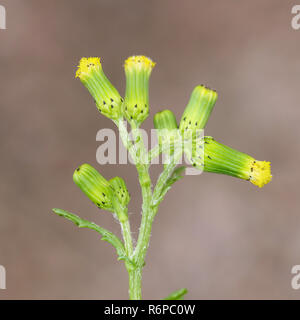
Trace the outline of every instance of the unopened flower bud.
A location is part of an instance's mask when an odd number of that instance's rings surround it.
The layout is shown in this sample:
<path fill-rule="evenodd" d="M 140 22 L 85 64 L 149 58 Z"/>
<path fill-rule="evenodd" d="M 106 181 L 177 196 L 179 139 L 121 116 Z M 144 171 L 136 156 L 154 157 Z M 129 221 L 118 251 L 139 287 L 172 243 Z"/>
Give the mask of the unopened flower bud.
<path fill-rule="evenodd" d="M 100 208 L 108 210 L 113 212 L 112 206 L 113 190 L 109 182 L 95 169 L 91 165 L 87 164 L 83 164 L 76 169 L 73 175 L 73 179 L 75 183 L 86 195 L 90 200 Z"/>
<path fill-rule="evenodd" d="M 167 130 L 177 129 L 178 127 L 175 115 L 174 114 L 171 110 L 166 110 L 168 109 L 155 113 L 153 121 L 155 129 L 169 129 Z"/>
<path fill-rule="evenodd" d="M 126 77 L 126 88 L 125 99 L 123 107 L 123 112 L 126 118 L 130 122 L 135 122 L 138 126 L 148 117 L 149 111 L 149 79 L 153 68 L 155 64 L 152 60 L 144 56 L 130 56 L 125 62 L 124 66 Z"/>
<path fill-rule="evenodd" d="M 76 77 L 80 78 L 81 81 L 85 86 L 93 97 L 97 107 L 100 112 L 107 117 L 113 120 L 118 120 L 122 115 L 121 108 L 123 100 L 115 87 L 111 83 L 104 73 L 101 65 L 100 58 L 96 57 L 91 57 L 89 58 L 83 58 L 81 59 L 76 73 Z"/>
<path fill-rule="evenodd" d="M 170 147 L 174 142 L 175 139 L 179 137 L 178 125 L 177 124 L 176 118 L 173 112 L 169 110 L 164 110 L 155 114 L 153 119 L 154 127 L 156 130 L 158 137 L 158 141 L 160 145 L 169 143 Z"/>
<path fill-rule="evenodd" d="M 114 194 L 118 199 L 122 206 L 127 207 L 128 204 L 130 200 L 130 195 L 126 186 L 125 182 L 122 178 L 118 177 L 115 177 L 110 180 L 109 181 L 109 182 L 112 187 L 114 191 Z"/>
<path fill-rule="evenodd" d="M 270 162 L 256 160 L 252 157 L 246 154 L 231 148 L 216 141 L 211 137 L 204 137 L 201 144 L 196 147 L 200 148 L 204 148 L 204 159 L 199 159 L 195 156 L 192 162 L 194 167 L 202 168 L 204 171 L 224 174 L 228 175 L 249 181 L 256 186 L 261 187 L 270 182 L 272 178 Z"/>
<path fill-rule="evenodd" d="M 187 106 L 185 109 L 181 119 L 179 128 L 182 134 L 189 131 L 194 133 L 197 129 L 198 130 L 204 129 L 213 108 L 216 102 L 217 98 L 217 94 L 215 91 L 205 87 L 201 85 L 194 88 Z"/>

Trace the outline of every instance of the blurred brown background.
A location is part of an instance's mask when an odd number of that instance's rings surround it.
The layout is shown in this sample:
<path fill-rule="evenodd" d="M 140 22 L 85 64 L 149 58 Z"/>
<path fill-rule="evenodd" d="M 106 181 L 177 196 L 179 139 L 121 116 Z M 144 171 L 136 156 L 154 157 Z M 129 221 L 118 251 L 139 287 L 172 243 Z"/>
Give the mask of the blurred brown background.
<path fill-rule="evenodd" d="M 182 287 L 189 288 L 188 299 L 249 299 L 300 298 L 300 292 L 291 288 L 291 267 L 300 263 L 299 134 L 299 116 L 300 32 L 291 28 L 291 7 L 298 2 L 281 0 L 217 1 L 59 0 L 1 0 L 7 11 L 7 30 L 0 30 L 1 177 L 0 182 L 0 262 L 7 270 L 7 290 L 0 290 L 0 298 L 33 299 L 127 299 L 127 275 L 122 262 L 117 262 L 114 249 L 91 230 L 79 229 L 71 223 L 51 213 L 52 206 L 67 209 L 95 222 L 119 234 L 119 226 L 108 213 L 98 211 L 72 182 L 72 174 L 77 165 L 87 162 L 97 167 L 107 179 L 117 175 L 123 176 L 133 197 L 130 206 L 132 226 L 136 237 L 139 224 L 141 203 L 135 168 L 131 165 L 99 165 L 96 161 L 96 132 L 102 128 L 114 128 L 113 123 L 98 113 L 90 96 L 79 80 L 74 79 L 75 66 L 82 56 L 102 56 L 105 71 L 120 92 L 124 92 L 123 60 L 133 54 L 145 54 L 157 62 L 151 80 L 151 114 L 143 126 L 150 130 L 153 115 L 163 107 L 171 107 L 179 118 L 194 86 L 201 83 L 217 89 L 220 96 L 205 133 L 213 136 L 219 141 L 252 155 L 258 159 L 272 161 L 273 182 L 260 190 L 249 183 L 225 176 L 204 173 L 200 176 L 188 176 L 175 185 L 162 204 L 155 221 L 143 279 L 143 298 L 161 298 Z M 154 178 L 161 168 L 157 166 L 152 169 Z"/>

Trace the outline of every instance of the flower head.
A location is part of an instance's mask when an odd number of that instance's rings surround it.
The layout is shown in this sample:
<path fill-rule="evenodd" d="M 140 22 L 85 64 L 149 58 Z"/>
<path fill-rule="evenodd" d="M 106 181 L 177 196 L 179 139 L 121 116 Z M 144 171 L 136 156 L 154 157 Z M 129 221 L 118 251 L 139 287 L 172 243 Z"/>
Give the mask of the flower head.
<path fill-rule="evenodd" d="M 272 178 L 271 171 L 271 163 L 266 161 L 259 161 L 253 160 L 251 164 L 250 165 L 250 170 L 251 174 L 249 176 L 250 181 L 255 185 L 261 188 L 262 187 L 266 184 L 270 182 Z"/>
<path fill-rule="evenodd" d="M 99 207 L 107 210 L 112 211 L 112 206 L 113 190 L 110 184 L 98 171 L 88 164 L 83 164 L 78 167 L 75 171 L 73 175 L 73 179 L 75 183 L 86 195 L 91 201 Z"/>
<path fill-rule="evenodd" d="M 114 120 L 118 120 L 121 116 L 121 107 L 123 100 L 115 87 L 111 83 L 104 73 L 102 67 L 101 63 L 100 58 L 96 57 L 92 57 L 88 58 L 81 58 L 78 68 L 76 72 L 76 78 L 78 77 L 88 90 L 94 99 L 98 109 L 101 113 L 109 118 Z"/>
<path fill-rule="evenodd" d="M 195 87 L 191 95 L 190 99 L 186 108 L 185 109 L 181 119 L 179 128 L 182 133 L 189 131 L 195 132 L 193 131 L 204 129 L 213 108 L 215 104 L 217 99 L 217 95 L 216 91 L 209 89 L 204 86 L 200 85 Z"/>
<path fill-rule="evenodd" d="M 149 79 L 153 68 L 155 64 L 151 59 L 144 56 L 131 56 L 125 61 L 124 66 L 126 78 L 126 85 L 125 100 L 123 108 L 123 112 L 126 118 L 130 122 L 135 121 L 137 125 L 140 125 L 147 117 L 149 113 Z"/>
<path fill-rule="evenodd" d="M 88 79 L 90 76 L 92 71 L 99 68 L 102 68 L 101 63 L 101 59 L 98 57 L 92 57 L 88 58 L 84 57 L 80 60 L 76 74 L 76 79 L 77 77 L 80 78 L 81 80 Z"/>
<path fill-rule="evenodd" d="M 202 140 L 201 144 L 198 144 L 199 153 L 203 149 L 203 158 L 193 157 L 191 161 L 194 167 L 202 169 L 205 171 L 224 174 L 228 175 L 249 181 L 256 186 L 261 187 L 270 182 L 272 178 L 270 162 L 256 160 L 252 157 L 246 154 L 231 148 L 216 141 L 211 137 L 206 136 Z"/>
<path fill-rule="evenodd" d="M 139 55 L 135 56 L 132 56 L 125 60 L 124 66 L 125 70 L 125 72 L 138 72 L 136 71 L 145 72 L 149 77 L 151 73 L 151 72 L 154 67 L 156 63 L 151 60 L 151 59 L 145 56 Z"/>

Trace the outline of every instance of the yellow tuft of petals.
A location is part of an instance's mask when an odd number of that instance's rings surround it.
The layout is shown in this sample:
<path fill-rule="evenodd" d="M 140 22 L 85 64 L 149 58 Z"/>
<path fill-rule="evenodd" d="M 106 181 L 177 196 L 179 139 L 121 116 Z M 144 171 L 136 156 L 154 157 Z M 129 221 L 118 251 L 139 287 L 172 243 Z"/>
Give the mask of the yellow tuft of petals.
<path fill-rule="evenodd" d="M 154 62 L 149 58 L 145 56 L 132 56 L 125 60 L 125 61 L 124 65 L 125 69 L 135 68 L 139 67 L 140 68 L 148 69 L 151 71 L 154 67 L 156 63 Z"/>
<path fill-rule="evenodd" d="M 80 77 L 78 78 L 82 78 L 84 75 L 88 75 L 92 69 L 98 68 L 101 67 L 100 57 L 88 57 L 90 58 L 83 57 L 80 61 L 77 69 L 75 78 Z"/>
<path fill-rule="evenodd" d="M 271 166 L 270 162 L 262 161 L 258 161 L 254 160 L 252 163 L 251 167 L 250 182 L 257 186 L 261 188 L 262 187 L 266 184 L 270 182 L 272 178 L 271 171 Z"/>

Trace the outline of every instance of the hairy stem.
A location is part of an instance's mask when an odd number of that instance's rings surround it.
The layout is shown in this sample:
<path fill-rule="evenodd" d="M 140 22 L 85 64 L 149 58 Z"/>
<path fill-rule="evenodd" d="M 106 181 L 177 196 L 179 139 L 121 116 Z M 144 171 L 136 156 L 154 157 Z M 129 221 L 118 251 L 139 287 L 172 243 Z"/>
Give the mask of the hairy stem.
<path fill-rule="evenodd" d="M 142 193 L 143 202 L 142 207 L 142 218 L 137 243 L 132 255 L 130 254 L 133 264 L 128 267 L 127 268 L 129 276 L 129 293 L 130 299 L 137 300 L 142 299 L 141 287 L 142 273 L 143 266 L 145 265 L 145 259 L 150 239 L 153 221 L 153 220 L 158 208 L 159 198 L 165 185 L 165 184 L 173 172 L 182 153 L 182 148 L 177 148 L 169 158 L 169 163 L 165 166 L 163 171 L 159 178 L 153 194 L 152 195 L 151 181 L 149 173 L 149 169 L 150 161 L 162 151 L 159 147 L 155 148 L 150 155 L 146 150 L 141 132 L 138 127 L 132 124 L 132 134 L 134 142 L 130 141 L 126 127 L 123 121 L 116 122 L 117 123 L 122 141 L 129 152 L 136 166 Z M 129 224 L 127 227 L 122 224 L 123 235 L 127 256 L 132 249 L 129 238 L 130 233 Z"/>
<path fill-rule="evenodd" d="M 142 268 L 136 268 L 128 271 L 129 277 L 129 294 L 130 300 L 140 300 L 142 299 L 141 288 Z"/>
<path fill-rule="evenodd" d="M 128 133 L 123 121 L 119 121 L 117 124 L 119 129 L 122 141 L 129 152 L 136 166 L 142 193 L 143 202 L 142 209 L 142 218 L 140 230 L 136 247 L 133 256 L 133 260 L 136 267 L 132 270 L 129 270 L 129 284 L 130 299 L 141 299 L 141 285 L 142 269 L 149 240 L 147 240 L 147 234 L 151 231 L 151 227 L 152 223 L 149 223 L 149 218 L 151 215 L 151 202 L 152 198 L 151 181 L 148 169 L 148 153 L 144 145 L 142 134 L 138 127 L 132 125 L 134 142 L 130 141 Z M 150 226 L 150 231 L 148 230 Z"/>
<path fill-rule="evenodd" d="M 164 170 L 163 171 L 160 175 L 154 189 L 152 201 L 151 205 L 153 208 L 157 206 L 157 202 L 159 201 L 161 194 L 166 182 L 172 174 L 174 170 L 178 163 L 178 161 L 182 155 L 182 149 L 180 148 L 176 148 L 174 152 L 170 157 L 169 159 L 169 163 L 164 166 Z M 153 210 L 153 215 L 155 215 L 157 211 L 158 210 Z"/>
<path fill-rule="evenodd" d="M 125 250 L 128 257 L 131 258 L 133 252 L 133 248 L 132 239 L 131 233 L 129 220 L 128 219 L 124 221 L 120 221 L 123 237 L 124 240 Z"/>
<path fill-rule="evenodd" d="M 138 161 L 136 164 L 139 176 L 139 181 L 141 186 L 143 202 L 142 209 L 142 216 L 140 229 L 136 247 L 134 253 L 134 260 L 138 267 L 142 268 L 144 266 L 146 253 L 148 247 L 152 224 L 151 217 L 151 204 L 152 198 L 151 181 L 149 173 L 148 160 L 148 153 L 144 145 L 143 138 L 141 132 L 137 127 L 133 127 L 133 135 L 138 147 Z"/>

